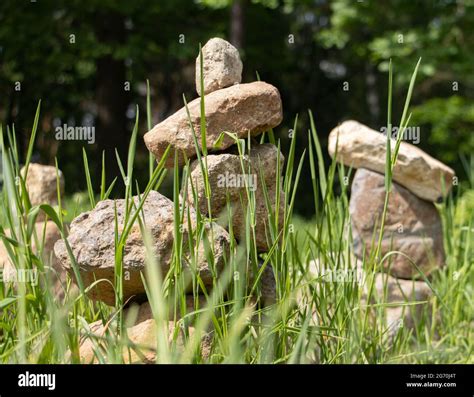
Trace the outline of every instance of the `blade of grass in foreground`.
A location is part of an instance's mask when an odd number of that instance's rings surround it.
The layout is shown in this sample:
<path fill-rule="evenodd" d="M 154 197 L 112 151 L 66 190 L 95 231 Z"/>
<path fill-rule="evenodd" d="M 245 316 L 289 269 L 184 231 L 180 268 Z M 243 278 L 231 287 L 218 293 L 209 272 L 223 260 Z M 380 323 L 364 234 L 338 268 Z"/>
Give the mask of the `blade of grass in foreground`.
<path fill-rule="evenodd" d="M 26 159 L 25 162 L 25 170 L 24 179 L 26 180 L 28 172 L 28 170 L 32 155 L 36 136 L 39 118 L 41 105 L 41 99 L 38 103 L 38 104 L 34 120 L 32 131 L 29 142 Z"/>
<path fill-rule="evenodd" d="M 200 123 L 201 145 L 201 148 L 204 156 L 207 156 L 207 143 L 206 122 L 206 118 L 201 116 L 205 115 L 205 97 L 204 86 L 203 57 L 201 43 L 199 46 L 200 72 L 200 89 L 201 93 L 200 100 L 200 110 L 201 114 Z"/>
<path fill-rule="evenodd" d="M 391 162 L 392 172 L 397 160 L 399 148 L 405 131 L 409 122 L 411 116 L 407 116 L 413 92 L 415 82 L 419 67 L 421 63 L 421 57 L 417 63 L 411 78 L 407 95 L 405 102 L 403 111 L 401 119 L 399 125 L 396 145 Z"/>
<path fill-rule="evenodd" d="M 324 197 L 326 190 L 327 186 L 326 173 L 323 155 L 316 127 L 314 121 L 313 115 L 311 111 L 312 110 L 308 110 L 310 119 L 311 133 L 313 137 L 313 142 L 315 146 L 317 155 L 318 166 L 320 185 L 320 189 Z"/>
<path fill-rule="evenodd" d="M 94 194 L 92 186 L 91 178 L 90 173 L 87 156 L 85 149 L 84 147 L 83 150 L 83 156 L 84 168 L 86 179 L 87 189 L 90 203 L 91 209 L 95 208 L 96 203 L 95 202 Z"/>
<path fill-rule="evenodd" d="M 394 151 L 394 152 L 390 159 L 387 154 L 386 162 L 391 161 L 388 165 L 386 163 L 386 170 L 389 170 L 389 175 L 386 175 L 385 180 L 385 186 L 390 188 L 392 181 L 392 175 L 398 157 L 398 153 L 406 126 L 410 119 L 410 117 L 406 118 L 413 90 L 416 77 L 421 60 L 421 57 L 416 65 L 416 66 L 412 75 L 401 119 Z M 390 189 L 387 189 L 385 196 L 385 201 L 380 223 L 380 230 L 379 237 L 374 256 L 378 262 L 382 243 L 384 229 L 390 194 Z M 390 63 L 389 76 L 389 94 L 392 94 L 392 76 L 391 78 L 392 69 Z M 387 146 L 391 145 L 390 135 L 391 137 L 391 130 L 387 132 Z M 391 121 L 391 100 L 390 98 L 388 111 L 389 113 L 389 121 Z"/>
<path fill-rule="evenodd" d="M 150 131 L 152 127 L 151 107 L 150 92 L 150 86 L 148 78 L 147 80 L 147 84 L 146 101 L 147 123 L 147 130 Z M 155 160 L 154 155 L 150 152 L 148 153 L 149 171 L 149 178 L 151 179 L 153 172 L 155 164 Z"/>
<path fill-rule="evenodd" d="M 421 60 L 421 57 L 417 63 L 411 78 L 409 87 L 399 127 L 393 155 L 390 157 L 386 156 L 386 162 L 389 162 L 384 169 L 389 170 L 389 175 L 385 175 L 385 187 L 391 188 L 393 171 L 397 160 L 399 150 L 405 129 L 411 117 L 406 118 L 408 111 L 416 77 Z M 374 261 L 371 265 L 371 271 L 374 272 L 381 266 L 381 260 L 380 256 L 382 245 L 390 195 L 390 189 L 387 189 L 385 193 L 384 205 L 380 221 L 380 226 L 378 239 L 373 257 Z M 366 300 L 370 302 L 373 293 L 374 283 L 370 283 L 369 289 Z M 392 70 L 390 62 L 389 77 L 389 94 L 392 94 Z M 369 312 L 367 309 L 365 316 L 363 326 L 363 331 L 366 331 L 368 324 Z M 387 131 L 387 151 L 391 143 L 391 129 Z M 388 121 L 391 121 L 391 99 L 390 97 L 388 108 Z"/>
<path fill-rule="evenodd" d="M 392 115 L 392 74 L 392 61 L 390 58 L 389 69 L 389 76 L 388 95 L 387 118 L 387 136 L 386 151 L 385 174 L 385 191 L 390 192 L 391 188 L 392 176 L 391 157 L 392 159 L 391 150 L 392 123 L 391 119 Z"/>

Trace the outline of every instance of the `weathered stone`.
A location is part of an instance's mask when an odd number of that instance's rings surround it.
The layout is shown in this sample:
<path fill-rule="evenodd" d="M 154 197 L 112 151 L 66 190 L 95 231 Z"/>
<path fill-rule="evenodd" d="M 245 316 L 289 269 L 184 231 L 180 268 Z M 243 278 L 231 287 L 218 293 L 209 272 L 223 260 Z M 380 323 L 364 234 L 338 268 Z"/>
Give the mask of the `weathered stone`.
<path fill-rule="evenodd" d="M 129 341 L 129 345 L 123 347 L 122 356 L 124 363 L 155 363 L 157 356 L 157 332 L 156 323 L 151 310 L 150 304 L 147 302 L 139 306 L 134 316 L 131 309 L 124 310 L 124 319 L 126 322 L 126 331 Z M 107 338 L 107 329 L 111 330 L 115 326 L 112 322 L 106 326 L 99 320 L 89 325 L 91 335 L 84 334 L 81 338 L 80 342 L 79 353 L 81 363 L 99 363 L 98 356 L 107 357 L 104 338 Z M 184 329 L 177 322 L 182 318 L 178 316 L 175 321 L 170 319 L 167 323 L 168 342 L 174 345 L 176 349 L 182 353 L 185 347 L 185 340 Z M 210 356 L 212 344 L 212 336 L 210 332 L 206 331 L 201 336 L 201 341 L 200 345 L 202 358 L 206 359 Z M 195 311 L 195 305 L 192 296 L 187 296 L 187 313 L 191 313 Z M 189 339 L 193 338 L 195 331 L 193 318 L 189 327 Z M 200 297 L 198 306 L 200 310 L 206 307 L 205 299 Z M 169 318 L 174 318 L 171 314 Z M 187 318 L 189 322 L 189 316 Z"/>
<path fill-rule="evenodd" d="M 2 241 L 0 241 L 0 269 L 3 269 L 5 266 L 9 261 L 9 256 L 5 246 L 4 245 Z M 9 233 L 8 230 L 6 230 L 5 233 L 8 237 Z"/>
<path fill-rule="evenodd" d="M 85 288 L 98 279 L 114 280 L 115 252 L 114 232 L 115 226 L 115 206 L 117 215 L 118 233 L 123 232 L 125 209 L 124 200 L 106 200 L 98 203 L 93 210 L 82 214 L 72 221 L 68 240 L 77 263 Z M 164 196 L 157 192 L 151 190 L 140 212 L 143 223 L 150 231 L 153 242 L 154 255 L 161 270 L 164 274 L 170 269 L 174 237 L 174 204 Z M 142 299 L 145 295 L 141 274 L 145 274 L 145 256 L 146 252 L 139 224 L 137 220 L 132 227 L 127 239 L 123 254 L 123 290 L 124 300 L 131 298 Z M 217 273 L 222 270 L 229 243 L 229 234 L 215 223 L 205 225 L 204 238 L 208 239 Z M 212 272 L 207 261 L 205 244 L 202 239 L 198 245 L 196 260 L 196 268 L 205 286 L 212 286 Z M 92 299 L 103 301 L 111 306 L 115 304 L 114 290 L 109 282 L 101 282 L 89 292 Z M 188 276 L 193 266 L 186 251 L 189 233 L 186 218 L 181 228 L 184 244 L 183 269 Z M 55 252 L 62 265 L 72 274 L 73 273 L 64 242 L 59 240 L 55 246 Z M 190 222 L 194 230 L 196 225 L 195 212 L 190 208 Z M 139 201 L 135 196 L 134 201 L 137 206 Z M 197 244 L 194 235 L 192 241 Z"/>
<path fill-rule="evenodd" d="M 316 290 L 319 290 L 319 282 L 350 283 L 357 283 L 361 286 L 365 281 L 365 273 L 362 267 L 362 262 L 352 254 L 348 258 L 345 253 L 329 252 L 326 257 L 316 258 L 310 260 L 304 274 L 309 282 L 319 281 L 315 286 Z"/>
<path fill-rule="evenodd" d="M 272 209 L 275 213 L 276 206 L 277 170 L 283 168 L 284 157 L 274 145 L 270 144 L 252 146 L 249 154 L 241 158 L 238 154 L 226 153 L 207 156 L 208 179 L 211 191 L 210 200 L 211 213 L 213 217 L 220 216 L 223 223 L 228 223 L 232 222 L 233 232 L 237 240 L 244 240 L 246 233 L 246 215 L 248 204 L 247 188 L 255 194 L 255 237 L 258 251 L 268 251 L 267 235 L 270 235 L 268 215 L 264 193 L 263 184 L 265 184 Z M 209 216 L 209 211 L 205 188 L 205 182 L 199 162 L 197 160 L 191 164 L 191 173 L 187 188 L 187 200 L 190 205 L 196 205 L 193 193 L 193 188 L 197 199 L 197 206 L 202 214 Z M 278 211 L 280 228 L 283 223 L 285 195 L 280 185 L 280 201 Z M 232 208 L 232 215 L 228 218 L 227 207 L 227 196 Z M 280 168 L 277 167 L 278 158 L 280 158 Z"/>
<path fill-rule="evenodd" d="M 405 187 L 420 198 L 437 203 L 443 197 L 443 193 L 448 194 L 453 184 L 454 171 L 450 168 L 418 148 L 406 142 L 401 142 L 398 158 L 393 171 L 393 180 Z M 336 141 L 337 143 L 337 160 L 348 166 L 356 168 L 366 168 L 381 173 L 385 173 L 386 147 L 386 136 L 359 123 L 351 120 L 343 123 L 332 130 L 329 136 L 328 150 L 332 158 L 336 155 Z M 395 140 L 392 139 L 392 148 L 395 148 Z"/>
<path fill-rule="evenodd" d="M 202 47 L 204 84 L 204 92 L 206 95 L 212 92 L 241 82 L 243 65 L 238 50 L 228 42 L 219 38 L 212 38 Z M 200 76 L 200 55 L 196 59 L 196 88 L 198 95 L 201 95 Z"/>
<path fill-rule="evenodd" d="M 386 326 L 389 331 L 389 336 L 393 337 L 401 327 L 412 329 L 424 318 L 429 323 L 431 316 L 431 305 L 430 301 L 433 295 L 432 291 L 424 281 L 417 281 L 398 279 L 382 273 L 378 273 L 375 277 L 374 292 L 371 300 L 378 303 L 386 304 L 385 313 Z M 364 295 L 365 299 L 368 295 Z"/>
<path fill-rule="evenodd" d="M 32 206 L 43 204 L 48 204 L 55 207 L 58 203 L 57 196 L 57 181 L 56 168 L 52 166 L 43 165 L 35 163 L 30 163 L 29 166 L 25 184 L 29 197 Z M 59 169 L 58 171 L 60 191 L 61 195 L 64 193 L 64 177 L 61 171 Z M 41 210 L 37 217 L 37 221 L 44 220 L 45 215 Z M 20 172 L 23 178 L 25 176 L 26 170 L 24 166 Z"/>
<path fill-rule="evenodd" d="M 398 279 L 386 273 L 376 273 L 374 279 L 370 278 L 370 273 L 364 267 L 363 262 L 351 255 L 350 258 L 340 257 L 335 252 L 331 260 L 327 258 L 315 259 L 309 263 L 305 275 L 312 288 L 319 292 L 325 283 L 343 283 L 347 285 L 356 283 L 361 292 L 360 309 L 365 310 L 370 308 L 373 322 L 377 317 L 379 308 L 383 307 L 384 323 L 389 338 L 393 338 L 400 328 L 412 329 L 423 320 L 429 321 L 431 317 L 431 299 L 433 294 L 427 283 L 422 281 Z M 313 293 L 309 290 L 303 290 L 296 297 L 298 307 L 302 310 L 310 310 L 312 317 L 310 321 L 310 325 L 320 325 L 320 315 L 316 306 L 315 308 Z M 370 300 L 372 306 L 367 306 L 368 292 L 372 279 L 374 283 Z M 341 268 L 334 271 L 334 260 L 338 260 Z M 374 327 L 380 325 L 374 323 Z"/>
<path fill-rule="evenodd" d="M 180 304 L 176 307 L 174 307 L 173 302 L 167 302 L 168 310 L 168 320 L 178 320 L 182 318 L 184 314 L 185 314 L 190 323 L 194 323 L 195 316 L 189 314 L 195 311 L 207 307 L 207 302 L 204 295 L 198 295 L 196 300 L 194 296 L 190 294 L 185 296 L 186 302 L 186 313 L 181 313 L 181 308 Z M 129 327 L 144 321 L 153 318 L 152 308 L 150 302 L 146 302 L 139 304 L 133 302 L 126 308 L 123 311 L 124 320 Z"/>
<path fill-rule="evenodd" d="M 226 135 L 219 141 L 222 132 L 231 132 L 242 138 L 257 135 L 278 125 L 282 119 L 282 107 L 280 95 L 277 89 L 271 85 L 263 82 L 254 82 L 247 84 L 240 84 L 216 91 L 205 96 L 206 134 L 206 145 L 209 151 L 225 149 L 236 143 L 234 139 Z M 183 165 L 186 158 L 192 159 L 197 155 L 192 132 L 186 108 L 182 108 L 145 134 L 144 139 L 147 147 L 159 161 L 170 144 L 171 146 L 169 155 L 165 163 L 166 168 L 173 167 L 175 149 L 177 153 L 179 166 Z M 195 131 L 198 145 L 201 149 L 201 129 L 200 104 L 201 98 L 197 98 L 188 104 L 190 119 Z"/>
<path fill-rule="evenodd" d="M 260 282 L 261 288 L 261 297 L 263 306 L 269 306 L 276 303 L 277 298 L 276 289 L 276 282 L 273 269 L 270 263 L 268 263 L 262 273 Z"/>
<path fill-rule="evenodd" d="M 438 212 L 434 204 L 420 199 L 399 184 L 393 182 L 387 213 L 381 250 L 382 256 L 391 251 L 398 251 L 407 255 L 427 276 L 435 269 L 443 266 L 445 258 L 443 244 L 442 223 Z M 355 254 L 361 259 L 365 253 L 367 257 L 376 246 L 384 204 L 385 196 L 384 176 L 375 172 L 364 169 L 358 169 L 353 180 L 350 202 L 350 211 Z M 384 261 L 384 267 L 394 276 L 407 279 L 421 277 L 414 265 L 404 255 L 394 254 Z"/>
<path fill-rule="evenodd" d="M 37 250 L 36 241 L 33 234 L 31 240 L 31 247 L 33 252 L 38 255 L 41 250 L 43 263 L 45 266 L 45 276 L 48 277 L 49 284 L 53 289 L 54 295 L 60 299 L 64 296 L 65 290 L 66 272 L 58 262 L 53 250 L 55 244 L 61 237 L 60 232 L 55 223 L 51 221 L 45 222 L 37 222 L 35 225 L 36 235 L 41 248 Z M 20 282 L 39 282 L 39 274 L 30 273 L 29 279 L 25 278 L 26 274 L 21 273 L 19 274 L 9 257 L 3 242 L 0 242 L 0 269 L 3 268 L 2 275 L 3 281 L 15 283 Z M 5 230 L 6 234 L 11 237 L 10 230 Z"/>
<path fill-rule="evenodd" d="M 42 250 L 43 258 L 49 259 L 52 255 L 54 247 L 55 242 L 61 238 L 60 232 L 56 225 L 53 221 L 49 221 L 45 222 L 35 222 L 35 231 L 37 239 L 36 241 L 35 234 L 32 234 L 31 239 L 31 248 L 33 252 L 37 253 L 38 251 L 36 246 L 36 242 L 38 241 Z M 0 267 L 7 262 L 9 262 L 9 258 L 6 256 L 1 256 L 0 263 Z M 6 249 L 4 246 L 3 242 L 0 242 L 0 250 L 6 253 Z M 12 234 L 10 233 L 10 229 L 6 229 L 5 233 L 8 237 L 13 238 Z"/>

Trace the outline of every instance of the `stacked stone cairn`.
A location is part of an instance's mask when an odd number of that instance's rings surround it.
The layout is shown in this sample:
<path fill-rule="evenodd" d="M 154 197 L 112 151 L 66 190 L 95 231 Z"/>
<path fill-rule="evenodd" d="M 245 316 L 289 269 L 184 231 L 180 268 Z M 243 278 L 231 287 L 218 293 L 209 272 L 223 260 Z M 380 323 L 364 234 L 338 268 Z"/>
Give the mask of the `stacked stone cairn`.
<path fill-rule="evenodd" d="M 53 289 L 56 297 L 62 299 L 66 291 L 66 272 L 59 264 L 54 254 L 53 249 L 55 242 L 61 238 L 60 232 L 55 223 L 51 220 L 47 220 L 44 212 L 40 211 L 37 216 L 35 226 L 35 232 L 32 236 L 31 244 L 32 250 L 35 254 L 39 254 L 40 249 L 36 247 L 37 243 L 40 244 L 43 263 L 45 264 L 45 278 L 41 277 L 37 269 L 23 269 L 18 271 L 10 259 L 8 252 L 4 244 L 0 242 L 0 268 L 3 282 L 16 284 L 22 282 L 34 283 L 45 282 Z M 30 163 L 26 176 L 25 185 L 32 206 L 36 206 L 42 204 L 48 204 L 54 207 L 58 205 L 57 196 L 57 179 L 56 168 L 52 166 Z M 60 169 L 58 173 L 60 190 L 61 194 L 64 192 L 64 177 Z M 24 179 L 25 176 L 25 168 L 24 167 L 19 171 Z M 6 230 L 6 235 L 12 237 L 10 230 Z"/>
<path fill-rule="evenodd" d="M 442 221 L 434 203 L 441 202 L 448 193 L 454 182 L 454 171 L 415 146 L 406 142 L 401 142 L 398 158 L 393 170 L 393 180 L 383 233 L 380 258 L 393 251 L 402 253 L 389 254 L 383 262 L 383 272 L 376 275 L 375 286 L 377 300 L 392 304 L 386 309 L 387 326 L 393 336 L 401 326 L 412 327 L 424 311 L 430 312 L 429 302 L 432 297 L 432 291 L 424 280 L 446 264 L 443 243 Z M 350 203 L 351 228 L 353 241 L 354 254 L 358 260 L 369 257 L 375 251 L 380 230 L 385 197 L 385 180 L 386 136 L 355 121 L 346 121 L 330 132 L 328 149 L 331 156 L 341 163 L 357 169 L 352 183 Z M 420 303 L 412 306 L 403 305 L 406 301 Z M 392 138 L 392 148 L 396 144 Z"/>
<path fill-rule="evenodd" d="M 242 64 L 238 51 L 225 40 L 213 38 L 202 48 L 204 93 L 200 89 L 200 55 L 196 60 L 196 89 L 201 98 L 197 98 L 150 130 L 144 137 L 147 148 L 160 161 L 169 146 L 170 150 L 164 167 L 173 168 L 176 160 L 181 167 L 188 158 L 190 162 L 190 187 L 181 193 L 180 205 L 187 205 L 186 216 L 180 231 L 184 241 L 194 237 L 198 219 L 194 200 L 204 217 L 215 219 L 226 212 L 226 198 L 230 198 L 232 213 L 224 227 L 209 219 L 204 225 L 209 244 L 199 241 L 196 269 L 191 269 L 187 259 L 182 262 L 183 272 L 197 271 L 209 293 L 213 280 L 213 272 L 207 260 L 206 251 L 208 245 L 212 251 L 213 261 L 218 273 L 222 272 L 229 257 L 230 237 L 228 230 L 231 225 L 236 240 L 243 243 L 245 238 L 246 188 L 254 188 L 256 220 L 255 231 L 257 250 L 261 252 L 268 250 L 269 225 L 262 185 L 265 184 L 274 210 L 277 175 L 277 161 L 283 161 L 283 157 L 275 146 L 268 144 L 253 144 L 242 160 L 250 171 L 244 180 L 253 182 L 253 186 L 221 183 L 227 179 L 238 180 L 243 172 L 240 158 L 235 146 L 236 141 L 226 134 L 221 140 L 222 132 L 229 132 L 240 138 L 254 137 L 278 125 L 282 119 L 282 106 L 278 89 L 264 82 L 241 84 Z M 97 280 L 104 279 L 87 292 L 92 299 L 115 305 L 114 282 L 115 271 L 114 246 L 114 226 L 116 216 L 119 228 L 124 228 L 125 200 L 105 200 L 98 203 L 94 209 L 80 215 L 72 221 L 68 239 L 85 288 L 89 287 Z M 155 324 L 142 280 L 146 276 L 145 245 L 138 220 L 128 236 L 123 254 L 123 301 L 129 305 L 125 310 L 125 317 L 132 316 L 126 331 L 131 343 L 144 347 L 139 355 L 124 350 L 124 362 L 154 362 L 156 357 Z M 174 203 L 156 191 L 151 191 L 144 202 L 140 215 L 151 235 L 156 262 L 164 276 L 170 268 L 174 241 Z M 205 98 L 206 142 L 209 153 L 206 159 L 211 191 L 210 203 L 211 215 L 208 208 L 204 180 L 198 161 L 193 133 L 194 128 L 197 142 L 201 143 L 200 101 Z M 269 304 L 275 300 L 275 280 L 271 267 L 267 265 L 260 280 L 260 303 Z M 94 353 L 96 342 L 85 336 L 80 349 L 82 362 L 96 362 L 97 358 Z M 58 241 L 55 246 L 55 253 L 64 268 L 73 276 L 73 270 L 64 241 Z M 105 335 L 107 327 L 100 321 L 89 325 L 92 333 L 100 337 Z M 203 295 L 197 300 L 188 294 L 188 311 L 193 312 L 197 306 L 205 306 Z M 209 354 L 208 333 L 201 336 L 201 352 L 204 357 Z M 170 338 L 177 328 L 176 317 L 169 324 Z M 250 280 L 256 275 L 250 275 L 246 280 Z M 285 203 L 283 195 L 279 203 Z M 140 200 L 134 197 L 135 204 Z"/>

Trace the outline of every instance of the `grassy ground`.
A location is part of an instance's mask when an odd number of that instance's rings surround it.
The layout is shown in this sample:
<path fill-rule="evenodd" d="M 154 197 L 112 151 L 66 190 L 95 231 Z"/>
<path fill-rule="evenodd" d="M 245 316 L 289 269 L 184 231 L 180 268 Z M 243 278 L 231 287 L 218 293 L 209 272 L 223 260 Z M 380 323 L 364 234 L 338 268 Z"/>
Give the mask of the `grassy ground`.
<path fill-rule="evenodd" d="M 308 272 L 312 261 L 318 261 L 331 271 L 353 267 L 346 177 L 351 171 L 333 162 L 326 171 L 315 125 L 312 121 L 308 134 L 310 145 L 301 159 L 294 158 L 294 142 L 304 131 L 295 131 L 282 171 L 282 186 L 286 194 L 284 220 L 268 206 L 270 251 L 264 255 L 256 253 L 254 232 L 253 192 L 247 188 L 244 194 L 250 203 L 246 216 L 247 241 L 239 244 L 233 240 L 224 273 L 215 278 L 213 290 L 204 291 L 197 275 L 191 280 L 194 295 L 206 293 L 206 304 L 185 314 L 185 280 L 182 269 L 183 260 L 195 261 L 193 253 L 197 245 L 184 241 L 179 231 L 186 206 L 175 205 L 175 237 L 171 270 L 165 276 L 156 271 L 155 259 L 149 254 L 146 275 L 147 289 L 157 327 L 156 340 L 157 362 L 282 363 L 473 363 L 474 293 L 472 190 L 459 187 L 438 207 L 443 219 L 447 265 L 432 276 L 430 284 L 434 294 L 432 311 L 425 310 L 413 328 L 400 327 L 394 338 L 389 338 L 385 320 L 384 300 L 367 303 L 357 279 L 329 282 Z M 157 190 L 167 173 L 174 173 L 174 202 L 178 203 L 180 187 L 186 185 L 188 170 L 167 170 L 150 160 L 150 181 L 140 193 L 133 182 L 133 164 L 138 133 L 137 122 L 130 141 L 129 155 L 126 162 L 118 158 L 123 170 L 116 183 L 123 183 L 128 208 L 122 233 L 116 232 L 116 306 L 112 308 L 88 299 L 82 285 L 78 295 L 67 294 L 60 302 L 53 298 L 51 289 L 29 283 L 0 284 L 0 363 L 66 363 L 79 361 L 78 346 L 80 336 L 89 333 L 88 322 L 113 318 L 108 335 L 101 341 L 106 348 L 95 351 L 98 362 L 121 362 L 123 346 L 134 349 L 123 330 L 128 320 L 123 314 L 122 278 L 123 270 L 121 259 L 129 225 L 139 221 L 138 210 L 150 190 Z M 81 212 L 94 207 L 96 201 L 109 195 L 103 180 L 97 197 L 89 180 L 86 154 L 84 158 L 87 193 L 73 197 L 59 197 L 59 209 L 48 206 L 31 207 L 19 170 L 20 166 L 13 132 L 9 130 L 1 134 L 4 184 L 0 236 L 9 250 L 11 260 L 17 269 L 39 269 L 40 281 L 46 282 L 44 260 L 30 247 L 33 240 L 41 248 L 41 242 L 31 228 L 40 210 L 58 225 L 65 239 L 65 223 Z M 302 166 L 311 167 L 316 215 L 311 222 L 292 215 L 300 173 Z M 264 266 L 271 266 L 276 276 L 277 302 L 264 308 L 259 301 L 259 279 L 247 279 L 250 272 L 261 272 Z M 379 241 L 374 241 L 373 254 L 361 263 L 367 275 L 366 285 L 370 288 L 381 262 Z M 170 309 L 183 318 L 184 342 L 180 344 L 175 337 L 168 341 L 167 318 Z M 211 355 L 203 360 L 199 350 L 199 330 L 211 331 Z M 198 242 L 204 237 L 204 225 L 211 220 L 198 214 L 199 223 L 194 235 Z M 397 153 L 396 149 L 387 158 L 387 190 L 390 190 L 391 174 Z M 408 108 L 414 77 L 400 124 L 400 137 L 409 121 Z M 39 115 L 37 111 L 26 164 L 31 158 Z M 199 158 L 201 167 L 206 170 L 206 145 L 203 139 Z M 137 193 L 144 194 L 136 209 L 130 197 Z M 250 141 L 235 139 L 243 154 Z M 333 186 L 337 180 L 342 188 L 341 194 L 335 196 Z M 149 235 L 143 228 L 144 243 L 150 253 Z M 270 130 L 261 140 L 276 143 Z M 8 228 L 14 232 L 9 238 L 4 230 Z M 186 332 L 192 324 L 198 332 Z M 280 232 L 277 227 L 281 222 L 284 226 Z M 95 345 L 100 341 L 91 335 Z M 389 105 L 389 125 L 392 118 Z M 69 290 L 70 280 L 64 287 Z M 474 189 L 471 177 L 470 189 Z"/>

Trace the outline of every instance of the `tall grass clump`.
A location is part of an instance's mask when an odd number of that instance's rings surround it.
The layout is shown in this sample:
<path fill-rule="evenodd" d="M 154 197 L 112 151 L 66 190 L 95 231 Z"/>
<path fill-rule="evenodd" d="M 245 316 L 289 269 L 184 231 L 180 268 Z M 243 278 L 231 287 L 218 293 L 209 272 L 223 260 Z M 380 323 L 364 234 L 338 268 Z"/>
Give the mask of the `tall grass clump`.
<path fill-rule="evenodd" d="M 427 280 L 433 292 L 432 310 L 425 310 L 413 328 L 401 327 L 392 338 L 385 322 L 385 308 L 389 306 L 382 296 L 373 300 L 375 275 L 387 258 L 380 255 L 382 233 L 374 237 L 374 250 L 361 261 L 365 282 L 364 288 L 357 277 L 343 282 L 330 282 L 322 276 L 326 272 L 357 270 L 353 257 L 347 182 L 354 171 L 332 161 L 327 169 L 313 113 L 309 111 L 308 147 L 300 158 L 296 158 L 296 142 L 303 134 L 296 116 L 285 164 L 279 157 L 275 190 L 276 209 L 272 207 L 268 189 L 263 181 L 264 170 L 258 170 L 266 202 L 268 251 L 262 254 L 257 251 L 255 232 L 255 192 L 248 186 L 243 189 L 240 200 L 245 206 L 245 238 L 238 243 L 229 224 L 230 247 L 221 273 L 214 262 L 212 222 L 219 221 L 219 215 L 211 212 L 212 191 L 207 175 L 207 153 L 212 149 L 206 139 L 205 98 L 201 98 L 200 137 L 191 123 L 198 164 L 204 177 L 208 210 L 207 216 L 200 213 L 188 158 L 183 169 L 178 168 L 177 155 L 173 170 L 164 169 L 165 158 L 175 155 L 169 148 L 159 163 L 149 157 L 149 181 L 142 190 L 134 178 L 134 166 L 139 130 L 138 109 L 126 160 L 115 156 L 121 173 L 106 187 L 105 160 L 103 155 L 101 179 L 97 187 L 90 174 L 87 153 L 83 152 L 85 195 L 74 197 L 61 197 L 58 178 L 58 206 L 31 206 L 26 189 L 13 127 L 0 131 L 3 180 L 0 237 L 14 269 L 37 270 L 38 283 L 0 283 L 0 363 L 80 363 L 79 345 L 86 340 L 93 345 L 95 363 L 122 363 L 133 353 L 140 355 L 144 346 L 136 346 L 125 331 L 137 315 L 136 308 L 125 312 L 128 303 L 123 300 L 123 252 L 132 226 L 139 224 L 147 254 L 147 263 L 143 278 L 154 321 L 156 363 L 472 363 L 474 322 L 473 211 L 467 211 L 464 188 L 460 187 L 438 206 L 443 222 L 447 265 Z M 97 280 L 91 286 L 85 287 L 67 239 L 67 222 L 81 211 L 93 208 L 99 200 L 107 199 L 114 187 L 120 185 L 124 188 L 125 212 L 122 224 L 115 223 L 115 255 L 115 307 L 89 300 L 87 293 L 95 285 L 109 281 Z M 159 259 L 153 256 L 153 243 L 141 210 L 151 190 L 158 190 L 168 172 L 173 177 L 174 237 L 170 269 L 164 274 L 159 271 Z M 40 211 L 56 224 L 69 252 L 75 281 L 69 276 L 64 282 L 62 299 L 55 297 L 47 275 L 52 263 L 42 255 L 44 242 L 33 226 Z M 385 176 L 386 199 L 380 225 L 383 230 L 392 183 L 392 174 L 403 134 L 410 121 L 409 107 L 419 63 L 411 79 L 395 141 L 388 134 Z M 313 220 L 303 220 L 293 213 L 299 191 L 301 171 L 309 165 L 315 215 Z M 276 302 L 266 306 L 261 298 L 260 280 L 266 266 L 272 268 L 276 281 Z M 242 139 L 224 130 L 221 139 L 233 139 L 240 157 L 242 173 L 251 173 L 245 158 L 254 143 L 249 137 Z M 206 288 L 197 268 L 198 248 L 204 244 L 206 258 L 213 273 L 213 288 Z M 28 172 L 41 111 L 38 104 L 24 166 Z M 387 128 L 392 131 L 392 66 L 390 62 Z M 259 141 L 273 143 L 280 149 L 280 142 L 270 130 Z M 194 203 L 195 222 L 191 225 L 191 208 L 186 201 L 189 186 Z M 147 128 L 151 128 L 149 85 L 147 81 Z M 98 321 L 106 331 L 98 336 L 89 324 Z M 201 335 L 206 335 L 210 350 L 204 355 L 201 349 Z M 229 199 L 223 219 L 232 219 L 232 207 Z M 474 190 L 472 161 L 468 189 Z M 334 194 L 336 184 L 341 187 L 341 194 Z M 406 303 L 406 310 L 412 310 L 412 303 Z M 181 233 L 184 224 L 190 233 Z M 190 295 L 193 307 L 187 304 Z M 281 220 L 280 205 L 284 210 Z"/>

